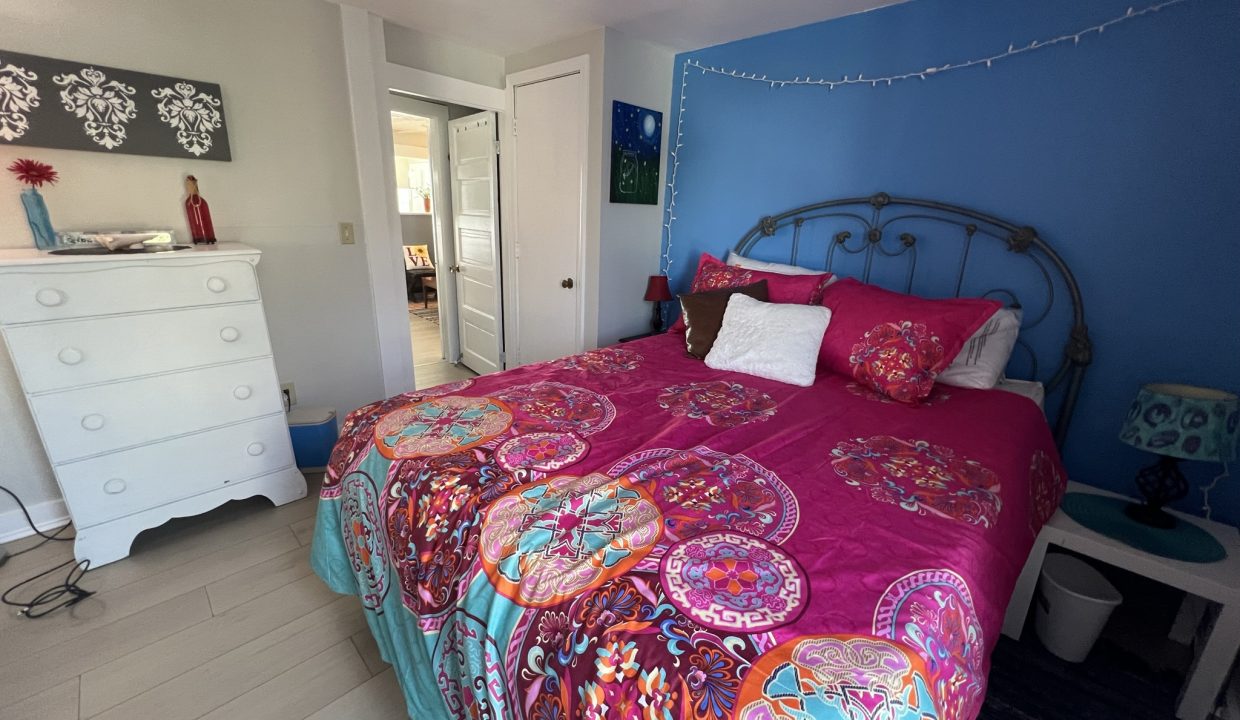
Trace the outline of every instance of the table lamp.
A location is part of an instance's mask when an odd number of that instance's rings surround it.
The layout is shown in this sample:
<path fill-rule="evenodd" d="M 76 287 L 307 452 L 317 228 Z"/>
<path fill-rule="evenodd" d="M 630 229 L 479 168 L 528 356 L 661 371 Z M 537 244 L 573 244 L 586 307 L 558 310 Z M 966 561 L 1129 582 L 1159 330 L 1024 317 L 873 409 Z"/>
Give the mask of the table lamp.
<path fill-rule="evenodd" d="M 662 303 L 673 300 L 667 277 L 662 275 L 649 276 L 644 297 L 644 300 L 653 303 L 651 326 L 653 333 L 659 333 L 663 331 Z"/>
<path fill-rule="evenodd" d="M 1225 464 L 1234 458 L 1240 409 L 1237 395 L 1218 390 L 1177 384 L 1147 384 L 1140 389 L 1130 408 L 1119 435 L 1121 441 L 1139 449 L 1158 454 L 1159 460 L 1138 472 L 1135 481 L 1146 502 L 1129 504 L 1125 511 L 1130 518 L 1146 525 L 1167 529 L 1176 527 L 1177 520 L 1162 507 L 1187 495 L 1188 483 L 1178 466 L 1180 460 L 1201 460 Z"/>

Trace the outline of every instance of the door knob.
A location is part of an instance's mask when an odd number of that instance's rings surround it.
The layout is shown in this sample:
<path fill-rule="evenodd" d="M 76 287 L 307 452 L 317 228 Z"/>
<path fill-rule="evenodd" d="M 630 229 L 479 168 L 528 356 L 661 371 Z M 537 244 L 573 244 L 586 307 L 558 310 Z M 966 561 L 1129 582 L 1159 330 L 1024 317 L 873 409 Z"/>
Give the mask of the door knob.
<path fill-rule="evenodd" d="M 574 287 L 574 280 L 571 278 L 567 278 L 561 281 L 561 287 L 566 289 L 570 289 Z"/>

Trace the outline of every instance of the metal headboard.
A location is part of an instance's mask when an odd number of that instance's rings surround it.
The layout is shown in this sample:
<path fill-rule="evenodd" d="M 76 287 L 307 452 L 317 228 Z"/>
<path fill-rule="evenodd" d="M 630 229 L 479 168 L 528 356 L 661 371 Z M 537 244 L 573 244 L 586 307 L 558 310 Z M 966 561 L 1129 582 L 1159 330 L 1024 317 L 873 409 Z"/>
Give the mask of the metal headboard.
<path fill-rule="evenodd" d="M 984 251 L 973 242 L 978 237 L 998 241 L 1005 250 L 1032 263 L 1031 277 L 1046 287 L 1045 308 L 1032 313 L 1013 289 L 989 288 L 974 294 L 979 297 L 1002 296 L 1012 306 L 1026 309 L 1018 345 L 1027 355 L 1028 377 L 1043 380 L 1049 402 L 1056 391 L 1062 393 L 1053 432 L 1056 442 L 1062 447 L 1087 365 L 1092 361 L 1092 346 L 1088 334 L 1080 290 L 1073 275 L 1061 257 L 1031 227 L 1012 223 L 963 207 L 935 201 L 892 197 L 884 192 L 867 197 L 827 200 L 764 217 L 733 248 L 737 254 L 748 257 L 760 241 L 778 237 L 788 241 L 790 263 L 805 266 L 822 265 L 825 270 L 854 276 L 867 283 L 876 271 L 887 271 L 885 263 L 906 262 L 901 291 L 912 293 L 917 277 L 919 247 L 930 241 L 936 249 L 943 238 L 928 239 L 927 231 L 947 227 L 960 243 L 959 259 L 954 263 L 955 281 L 928 294 L 960 296 L 965 289 L 976 285 L 968 275 L 970 257 Z M 1063 341 L 1062 356 L 1054 372 L 1039 379 L 1037 355 L 1026 335 L 1051 317 L 1058 290 L 1065 290 L 1071 304 L 1070 323 Z M 809 241 L 825 251 L 825 256 L 803 258 L 802 245 Z M 839 263 L 852 263 L 852 272 L 836 269 Z M 941 287 L 946 279 L 940 272 L 936 278 Z M 817 229 L 824 224 L 829 227 L 825 233 Z M 1060 337 L 1048 340 L 1058 345 Z"/>

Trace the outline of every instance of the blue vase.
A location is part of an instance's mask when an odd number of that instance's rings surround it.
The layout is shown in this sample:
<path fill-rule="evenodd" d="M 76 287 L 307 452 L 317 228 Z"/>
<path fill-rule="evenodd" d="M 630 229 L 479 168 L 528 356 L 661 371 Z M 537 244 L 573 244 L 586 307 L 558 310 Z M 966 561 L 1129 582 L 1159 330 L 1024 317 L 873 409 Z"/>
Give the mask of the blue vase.
<path fill-rule="evenodd" d="M 48 250 L 54 248 L 58 242 L 52 227 L 48 211 L 42 195 L 33 187 L 28 187 L 21 192 L 21 200 L 27 216 L 28 223 L 33 234 L 36 247 L 41 250 Z"/>

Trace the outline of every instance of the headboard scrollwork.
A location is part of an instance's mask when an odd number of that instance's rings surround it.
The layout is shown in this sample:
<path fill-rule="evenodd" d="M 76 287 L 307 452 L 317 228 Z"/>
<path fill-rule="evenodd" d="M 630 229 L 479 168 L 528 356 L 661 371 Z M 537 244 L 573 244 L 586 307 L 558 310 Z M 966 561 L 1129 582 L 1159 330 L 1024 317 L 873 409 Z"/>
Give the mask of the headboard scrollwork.
<path fill-rule="evenodd" d="M 1056 442 L 1062 447 L 1092 351 L 1079 287 L 1070 269 L 1054 249 L 1030 226 L 1014 223 L 956 205 L 879 193 L 866 197 L 829 200 L 762 217 L 733 248 L 738 255 L 751 256 L 760 243 L 767 258 L 830 271 L 908 292 L 934 296 L 997 297 L 1023 310 L 1022 330 L 1017 345 L 1025 355 L 1012 363 L 1024 366 L 1017 373 L 1043 382 L 1049 403 L 1057 397 L 1059 405 L 1053 429 Z M 1036 347 L 1062 347 L 1054 372 L 1039 374 Z M 976 278 L 979 274 L 1002 280 L 1006 285 L 996 287 Z M 1070 308 L 1054 307 L 1059 293 L 1066 293 Z M 804 241 L 812 242 L 817 251 L 803 252 Z M 919 256 L 922 266 L 933 269 L 918 276 Z M 949 253 L 954 238 L 958 253 Z M 894 264 L 903 260 L 903 274 Z M 1002 256 L 1020 259 L 1018 265 Z"/>

